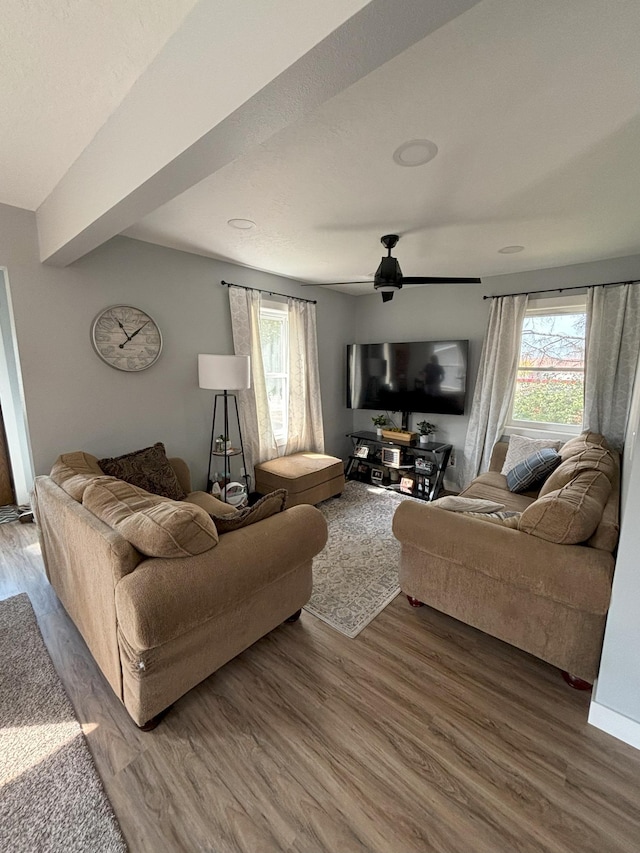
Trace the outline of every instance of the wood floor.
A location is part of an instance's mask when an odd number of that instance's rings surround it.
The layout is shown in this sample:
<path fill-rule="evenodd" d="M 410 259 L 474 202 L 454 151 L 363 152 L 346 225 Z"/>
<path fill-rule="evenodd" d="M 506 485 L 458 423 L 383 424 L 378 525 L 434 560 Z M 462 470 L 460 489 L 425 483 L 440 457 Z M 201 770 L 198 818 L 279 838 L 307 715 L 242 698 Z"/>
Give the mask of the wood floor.
<path fill-rule="evenodd" d="M 590 695 L 569 689 L 554 668 L 426 607 L 414 610 L 399 596 L 356 640 L 344 638 L 305 612 L 297 624 L 281 626 L 179 701 L 153 733 L 139 733 L 95 666 L 43 575 L 35 525 L 0 524 L 0 599 L 27 590 L 35 608 L 44 638 L 84 729 L 99 771 L 132 853 L 172 851 L 322 853 L 611 853 L 640 851 L 640 753 L 586 723 Z"/>

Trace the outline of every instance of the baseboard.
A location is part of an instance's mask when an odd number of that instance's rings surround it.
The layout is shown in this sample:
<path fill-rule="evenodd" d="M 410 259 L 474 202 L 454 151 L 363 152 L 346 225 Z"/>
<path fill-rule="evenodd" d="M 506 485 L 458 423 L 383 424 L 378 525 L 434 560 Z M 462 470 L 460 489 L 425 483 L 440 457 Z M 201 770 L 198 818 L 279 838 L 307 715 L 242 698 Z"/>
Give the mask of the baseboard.
<path fill-rule="evenodd" d="M 588 719 L 589 723 L 639 750 L 640 750 L 640 723 L 593 700 L 590 705 Z"/>

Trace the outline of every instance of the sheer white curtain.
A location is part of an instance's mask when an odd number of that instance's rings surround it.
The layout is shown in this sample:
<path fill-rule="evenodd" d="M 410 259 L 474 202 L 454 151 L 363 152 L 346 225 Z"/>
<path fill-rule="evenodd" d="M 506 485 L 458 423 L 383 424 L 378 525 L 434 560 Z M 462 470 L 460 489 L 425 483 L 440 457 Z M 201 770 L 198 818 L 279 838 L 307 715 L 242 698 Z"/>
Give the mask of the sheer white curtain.
<path fill-rule="evenodd" d="M 640 347 L 640 283 L 631 283 L 618 286 L 594 287 L 589 290 L 587 300 L 587 315 L 588 319 L 585 382 L 584 428 L 602 434 L 613 448 L 622 451 Z"/>
<path fill-rule="evenodd" d="M 237 392 L 247 467 L 252 471 L 255 464 L 302 450 L 324 452 L 324 441 L 318 359 L 315 304 L 287 298 L 289 337 L 289 386 L 287 443 L 279 446 L 274 436 L 269 408 L 262 353 L 260 330 L 260 312 L 262 300 L 260 291 L 229 286 L 229 293 L 234 349 L 236 355 L 250 355 L 251 389 Z"/>
<path fill-rule="evenodd" d="M 306 450 L 324 453 L 324 438 L 319 374 L 316 323 L 316 312 L 314 304 L 288 298 L 289 342 L 289 389 L 287 442 L 284 455 Z"/>
<path fill-rule="evenodd" d="M 260 318 L 261 296 L 260 291 L 233 287 L 228 287 L 229 292 L 234 350 L 236 355 L 250 355 L 251 388 L 237 392 L 240 419 L 247 467 L 253 476 L 254 464 L 278 457 L 278 449 L 271 425 L 263 363 L 260 334 Z"/>
<path fill-rule="evenodd" d="M 528 299 L 526 294 L 492 299 L 488 328 L 483 347 L 474 393 L 464 452 L 463 486 L 482 471 L 487 469 L 494 444 L 500 438 L 509 415 L 512 391 L 516 376 L 520 350 L 521 332 Z"/>

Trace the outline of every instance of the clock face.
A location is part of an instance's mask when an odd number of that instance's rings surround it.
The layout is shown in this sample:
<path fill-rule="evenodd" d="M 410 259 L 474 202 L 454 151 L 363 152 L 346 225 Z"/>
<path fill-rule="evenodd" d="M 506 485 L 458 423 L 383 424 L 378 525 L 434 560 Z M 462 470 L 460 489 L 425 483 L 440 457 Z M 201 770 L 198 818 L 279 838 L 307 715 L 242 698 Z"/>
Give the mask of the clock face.
<path fill-rule="evenodd" d="M 102 311 L 94 320 L 91 331 L 92 343 L 98 355 L 110 366 L 123 371 L 136 372 L 150 367 L 158 358 L 162 349 L 162 337 L 159 329 L 151 317 L 142 310 L 129 306 L 114 306 Z"/>

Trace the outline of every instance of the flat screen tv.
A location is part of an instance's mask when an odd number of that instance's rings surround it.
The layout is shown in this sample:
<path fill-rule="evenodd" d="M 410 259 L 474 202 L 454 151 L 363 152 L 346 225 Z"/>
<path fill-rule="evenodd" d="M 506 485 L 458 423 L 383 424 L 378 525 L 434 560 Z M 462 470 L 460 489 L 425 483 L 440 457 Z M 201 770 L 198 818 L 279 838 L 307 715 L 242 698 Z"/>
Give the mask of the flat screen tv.
<path fill-rule="evenodd" d="M 392 343 L 353 344 L 347 345 L 347 408 L 366 409 L 406 412 L 463 415 L 465 407 L 468 355 L 468 340 L 454 340 L 450 341 L 419 341 Z"/>

